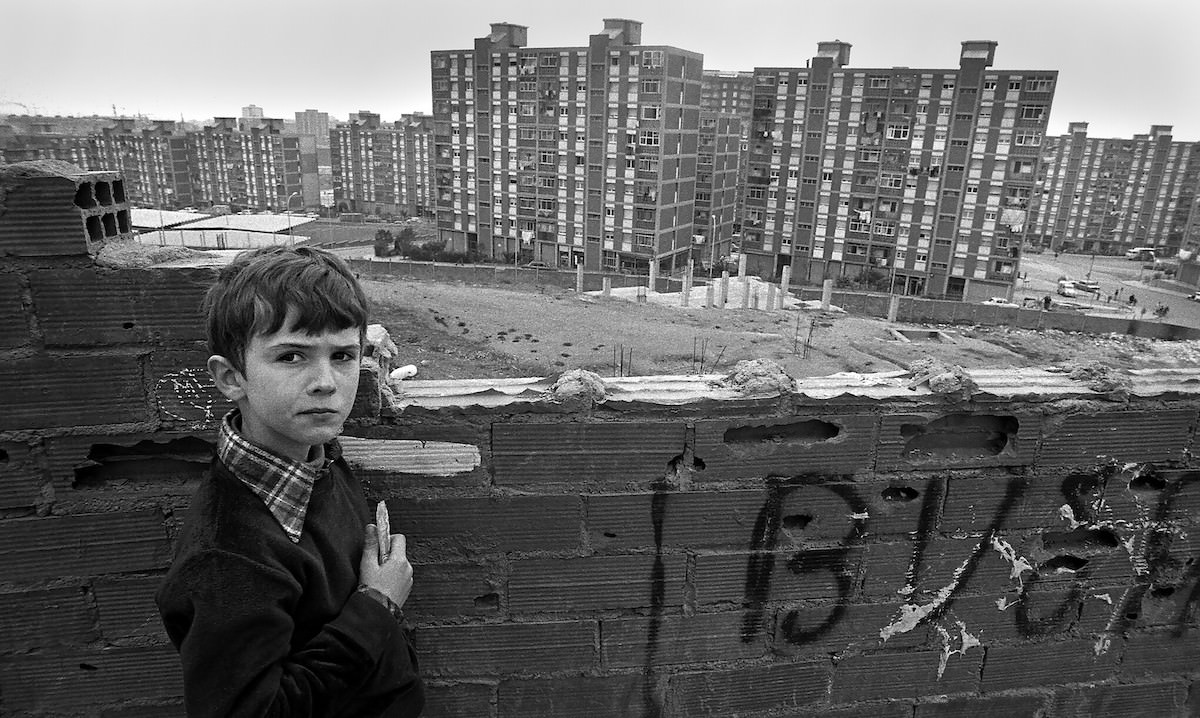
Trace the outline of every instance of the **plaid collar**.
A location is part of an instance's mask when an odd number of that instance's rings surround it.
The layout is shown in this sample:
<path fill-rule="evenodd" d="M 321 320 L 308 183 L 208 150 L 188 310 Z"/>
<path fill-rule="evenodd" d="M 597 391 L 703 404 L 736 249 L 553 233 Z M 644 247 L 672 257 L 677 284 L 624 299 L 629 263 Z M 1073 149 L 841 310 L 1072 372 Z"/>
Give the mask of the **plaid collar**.
<path fill-rule="evenodd" d="M 341 449 L 336 439 L 321 448 L 320 455 L 309 462 L 297 462 L 282 456 L 243 437 L 239 431 L 241 417 L 238 409 L 232 409 L 223 420 L 218 434 L 217 449 L 218 459 L 243 483 L 261 499 L 293 543 L 299 542 L 313 488 L 317 480 L 328 474 L 330 463 L 341 457 Z"/>

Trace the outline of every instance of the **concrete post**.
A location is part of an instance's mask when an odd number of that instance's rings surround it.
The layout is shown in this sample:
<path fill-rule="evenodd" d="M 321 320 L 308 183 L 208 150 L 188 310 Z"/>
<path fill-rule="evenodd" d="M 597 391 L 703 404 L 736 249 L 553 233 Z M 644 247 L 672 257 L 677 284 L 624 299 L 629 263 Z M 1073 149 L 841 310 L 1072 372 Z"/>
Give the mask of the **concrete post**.
<path fill-rule="evenodd" d="M 742 296 L 740 305 L 742 309 L 747 309 L 749 306 L 750 286 L 747 276 L 746 278 L 743 274 L 741 278 L 742 290 Z"/>
<path fill-rule="evenodd" d="M 887 320 L 890 323 L 894 323 L 897 321 L 900 299 L 900 295 L 892 295 L 889 300 L 889 304 Z"/>
<path fill-rule="evenodd" d="M 756 289 L 753 293 L 751 299 L 750 308 L 758 311 L 760 304 L 760 292 Z"/>
<path fill-rule="evenodd" d="M 584 268 L 582 262 L 576 265 L 576 291 L 580 296 L 583 292 L 584 284 Z"/>
<path fill-rule="evenodd" d="M 746 277 L 747 271 L 747 267 L 748 257 L 745 253 L 741 253 L 739 257 L 739 262 L 738 271 L 739 277 Z"/>
<path fill-rule="evenodd" d="M 710 281 L 706 286 L 706 291 L 705 308 L 712 308 L 714 303 L 714 295 L 715 285 Z"/>
<path fill-rule="evenodd" d="M 656 291 L 658 275 L 658 263 L 656 259 L 651 258 L 649 266 L 649 270 L 648 287 L 650 291 Z"/>
<path fill-rule="evenodd" d="M 824 279 L 822 285 L 822 296 L 821 301 L 822 310 L 829 310 L 830 306 L 833 286 L 833 279 Z"/>
<path fill-rule="evenodd" d="M 612 289 L 612 278 L 608 276 L 604 276 L 602 279 L 602 295 L 605 297 L 610 297 Z"/>
<path fill-rule="evenodd" d="M 776 308 L 776 289 L 774 284 L 767 284 L 767 296 L 765 309 L 771 310 Z"/>
<path fill-rule="evenodd" d="M 683 278 L 681 297 L 681 306 L 688 307 L 690 300 L 690 294 L 692 287 L 692 262 L 689 260 L 686 273 Z"/>
<path fill-rule="evenodd" d="M 781 309 L 785 308 L 786 302 L 790 292 L 791 273 L 792 269 L 791 265 L 787 265 L 783 267 L 780 286 L 779 307 Z"/>
<path fill-rule="evenodd" d="M 724 309 L 728 300 L 728 288 L 730 275 L 728 271 L 726 270 L 722 272 L 718 302 L 717 308 Z"/>

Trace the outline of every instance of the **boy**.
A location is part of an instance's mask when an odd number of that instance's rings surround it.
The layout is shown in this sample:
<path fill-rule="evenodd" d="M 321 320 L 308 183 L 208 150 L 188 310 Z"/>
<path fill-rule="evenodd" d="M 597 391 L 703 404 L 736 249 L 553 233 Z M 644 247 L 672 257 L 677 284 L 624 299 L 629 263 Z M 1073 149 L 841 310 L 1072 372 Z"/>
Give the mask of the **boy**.
<path fill-rule="evenodd" d="M 320 249 L 271 247 L 241 253 L 220 274 L 204 301 L 210 352 L 208 367 L 218 390 L 237 406 L 222 420 L 210 477 L 196 492 L 181 539 L 179 552 L 155 598 L 169 637 L 181 654 L 188 716 L 419 716 L 425 700 L 416 657 L 400 620 L 413 581 L 403 534 L 379 541 L 360 487 L 335 442 L 354 402 L 366 325 L 366 299 L 354 276 L 340 259 Z"/>

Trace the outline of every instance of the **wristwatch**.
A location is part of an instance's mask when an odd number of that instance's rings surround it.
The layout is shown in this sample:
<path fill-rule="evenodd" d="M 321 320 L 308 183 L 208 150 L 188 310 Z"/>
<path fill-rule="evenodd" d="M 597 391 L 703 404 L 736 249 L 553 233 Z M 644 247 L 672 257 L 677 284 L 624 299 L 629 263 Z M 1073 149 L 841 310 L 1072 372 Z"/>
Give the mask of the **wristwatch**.
<path fill-rule="evenodd" d="M 366 595 L 387 608 L 392 617 L 398 622 L 403 622 L 405 617 L 402 608 L 389 597 L 381 591 L 361 583 L 356 590 Z"/>

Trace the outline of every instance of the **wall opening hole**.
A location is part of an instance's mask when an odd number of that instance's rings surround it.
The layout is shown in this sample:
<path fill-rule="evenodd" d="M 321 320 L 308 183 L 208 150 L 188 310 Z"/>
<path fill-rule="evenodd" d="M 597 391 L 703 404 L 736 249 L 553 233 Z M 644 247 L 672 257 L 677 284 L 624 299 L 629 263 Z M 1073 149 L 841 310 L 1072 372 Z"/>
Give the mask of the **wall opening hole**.
<path fill-rule="evenodd" d="M 79 185 L 75 194 L 74 200 L 74 204 L 81 209 L 89 209 L 96 206 L 96 201 L 93 193 L 92 184 L 85 182 Z"/>
<path fill-rule="evenodd" d="M 1005 416 L 953 414 L 935 420 L 925 425 L 907 424 L 901 426 L 901 436 L 906 441 L 903 455 L 908 458 L 965 458 L 995 456 L 1005 451 L 1011 444 L 1019 429 L 1019 422 L 1015 417 Z"/>
<path fill-rule="evenodd" d="M 107 213 L 102 216 L 103 229 L 105 237 L 116 237 L 118 234 L 115 214 Z"/>
<path fill-rule="evenodd" d="M 1089 560 L 1067 554 L 1063 555 L 1055 556 L 1041 564 L 1042 569 L 1058 572 L 1065 571 L 1075 572 L 1087 565 Z"/>
<path fill-rule="evenodd" d="M 6 465 L 9 461 L 9 455 L 7 451 L 0 449 L 0 465 Z"/>
<path fill-rule="evenodd" d="M 750 426 L 731 428 L 724 433 L 723 441 L 733 448 L 752 448 L 764 445 L 793 445 L 802 446 L 831 440 L 839 435 L 840 429 L 836 424 L 818 420 L 807 420 L 792 423 L 763 426 Z"/>
<path fill-rule="evenodd" d="M 478 596 L 474 598 L 474 605 L 476 609 L 489 610 L 494 610 L 499 608 L 499 597 L 497 593 L 492 592 Z"/>
<path fill-rule="evenodd" d="M 686 468 L 686 462 L 684 453 L 672 458 L 668 463 L 668 472 L 677 474 Z M 699 458 L 693 457 L 690 467 L 692 471 L 703 471 L 705 468 L 705 463 Z"/>
<path fill-rule="evenodd" d="M 814 517 L 806 514 L 794 514 L 783 517 L 782 522 L 784 528 L 790 531 L 797 531 L 802 530 L 807 527 Z"/>
<path fill-rule="evenodd" d="M 121 326 L 125 329 L 133 329 L 136 323 L 132 322 L 123 322 Z"/>
<path fill-rule="evenodd" d="M 95 671 L 99 670 L 97 666 L 91 664 L 85 663 L 80 663 L 78 667 L 82 670 L 91 671 Z"/>
<path fill-rule="evenodd" d="M 1129 481 L 1128 488 L 1133 491 L 1139 491 L 1150 492 L 1163 490 L 1166 486 L 1166 480 L 1152 473 L 1141 473 Z"/>
<path fill-rule="evenodd" d="M 86 229 L 90 240 L 95 241 L 101 241 L 104 237 L 103 229 L 100 217 L 96 216 L 90 216 L 86 218 Z"/>
<path fill-rule="evenodd" d="M 1091 549 L 1114 548 L 1120 545 L 1119 539 L 1113 531 L 1106 529 L 1092 529 L 1080 527 L 1069 532 L 1055 532 L 1043 534 L 1043 544 L 1046 549 L 1051 550 L 1068 548 L 1081 549 Z"/>
<path fill-rule="evenodd" d="M 95 191 L 96 197 L 100 204 L 108 206 L 113 204 L 113 198 L 110 184 L 107 182 L 97 182 L 95 185 Z"/>
<path fill-rule="evenodd" d="M 885 501 L 908 502 L 914 500 L 919 496 L 919 492 L 911 487 L 903 486 L 893 486 L 885 489 L 881 492 L 881 496 Z"/>
<path fill-rule="evenodd" d="M 129 233 L 131 230 L 129 210 L 125 209 L 120 209 L 117 213 L 118 229 L 122 234 Z"/>
<path fill-rule="evenodd" d="M 183 481 L 198 480 L 207 472 L 214 447 L 211 442 L 195 437 L 183 437 L 161 442 L 143 440 L 131 446 L 108 444 L 93 444 L 87 455 L 89 464 L 75 470 L 74 488 L 94 488 L 116 483 L 124 484 L 129 482 L 175 480 Z"/>
<path fill-rule="evenodd" d="M 1166 598 L 1172 596 L 1175 592 L 1175 587 L 1171 586 L 1160 586 L 1154 585 L 1150 590 L 1150 596 L 1157 598 Z"/>
<path fill-rule="evenodd" d="M 617 538 L 618 534 L 611 532 L 605 531 L 607 532 L 603 532 L 603 536 L 607 538 Z"/>
<path fill-rule="evenodd" d="M 123 180 L 115 180 L 112 184 L 114 198 L 117 203 L 126 203 L 126 198 Z"/>

